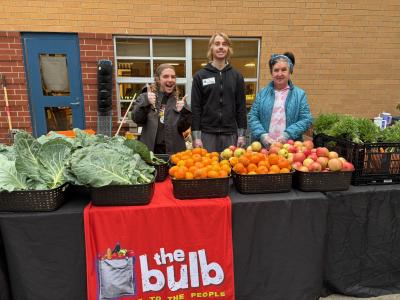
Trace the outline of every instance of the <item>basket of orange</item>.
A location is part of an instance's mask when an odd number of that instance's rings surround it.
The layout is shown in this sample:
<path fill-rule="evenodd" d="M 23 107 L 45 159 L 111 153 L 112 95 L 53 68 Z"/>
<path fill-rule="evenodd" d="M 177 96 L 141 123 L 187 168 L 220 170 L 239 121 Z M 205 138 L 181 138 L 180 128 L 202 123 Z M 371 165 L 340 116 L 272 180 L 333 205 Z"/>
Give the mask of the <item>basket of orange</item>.
<path fill-rule="evenodd" d="M 275 153 L 270 154 L 251 151 L 247 151 L 238 157 L 236 156 L 230 158 L 229 161 L 233 169 L 232 175 L 235 187 L 239 192 L 244 194 L 259 193 L 264 193 L 287 192 L 291 190 L 293 173 L 289 161 L 284 157 Z"/>
<path fill-rule="evenodd" d="M 209 152 L 205 149 L 201 148 L 195 148 L 191 150 L 187 150 L 171 155 L 170 160 L 173 165 L 168 172 L 172 180 L 174 197 L 178 199 L 218 198 L 225 197 L 229 194 L 229 182 L 231 171 L 231 167 L 228 160 L 220 160 L 218 152 Z"/>

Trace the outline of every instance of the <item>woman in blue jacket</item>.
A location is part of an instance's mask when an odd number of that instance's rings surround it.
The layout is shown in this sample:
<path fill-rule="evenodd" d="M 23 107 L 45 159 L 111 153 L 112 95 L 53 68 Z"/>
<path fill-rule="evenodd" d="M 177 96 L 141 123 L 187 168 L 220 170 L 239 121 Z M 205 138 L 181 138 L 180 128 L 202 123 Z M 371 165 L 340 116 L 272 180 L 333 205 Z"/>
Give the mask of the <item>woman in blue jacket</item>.
<path fill-rule="evenodd" d="M 272 55 L 269 64 L 271 74 L 273 80 L 257 94 L 248 116 L 252 139 L 261 141 L 266 148 L 275 141 L 285 143 L 288 139 L 297 140 L 301 140 L 304 132 L 309 128 L 312 123 L 312 117 L 307 100 L 306 93 L 291 82 L 290 76 L 293 71 L 295 60 L 294 55 L 289 51 L 284 54 L 276 55 Z"/>

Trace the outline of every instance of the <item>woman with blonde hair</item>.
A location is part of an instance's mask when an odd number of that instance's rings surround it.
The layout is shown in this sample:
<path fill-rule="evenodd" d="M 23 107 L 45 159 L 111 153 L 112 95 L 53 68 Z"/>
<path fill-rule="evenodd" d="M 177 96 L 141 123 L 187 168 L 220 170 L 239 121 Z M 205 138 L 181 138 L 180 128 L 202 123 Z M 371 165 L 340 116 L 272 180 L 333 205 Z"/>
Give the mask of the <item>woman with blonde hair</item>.
<path fill-rule="evenodd" d="M 225 33 L 219 32 L 213 35 L 209 41 L 209 47 L 207 55 L 210 61 L 204 68 L 200 70 L 194 75 L 191 96 L 191 106 L 193 115 L 192 126 L 193 143 L 194 147 L 203 147 L 210 151 L 216 151 L 220 152 L 230 145 L 245 146 L 245 133 L 247 125 L 245 94 L 244 78 L 229 62 L 229 58 L 233 53 L 232 44 L 230 39 Z"/>
<path fill-rule="evenodd" d="M 155 70 L 155 84 L 147 87 L 147 91 L 139 95 L 134 107 L 132 117 L 133 121 L 143 128 L 139 140 L 146 144 L 150 150 L 156 153 L 163 153 L 172 154 L 186 149 L 186 145 L 182 134 L 190 127 L 191 121 L 191 113 L 190 109 L 186 103 L 186 96 L 181 99 L 176 84 L 176 75 L 174 67 L 169 64 L 162 64 Z"/>

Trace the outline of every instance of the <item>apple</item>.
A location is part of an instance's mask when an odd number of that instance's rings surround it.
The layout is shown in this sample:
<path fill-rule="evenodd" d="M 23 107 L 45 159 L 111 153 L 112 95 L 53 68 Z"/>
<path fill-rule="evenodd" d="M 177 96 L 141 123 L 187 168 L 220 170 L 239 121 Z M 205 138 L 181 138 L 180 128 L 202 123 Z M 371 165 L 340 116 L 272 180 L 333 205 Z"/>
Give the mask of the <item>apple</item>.
<path fill-rule="evenodd" d="M 251 147 L 253 151 L 258 152 L 262 149 L 262 145 L 259 141 L 255 141 L 251 143 Z"/>
<path fill-rule="evenodd" d="M 344 171 L 354 171 L 354 165 L 351 163 L 346 161 L 346 162 L 343 163 L 342 168 L 341 170 Z"/>
<path fill-rule="evenodd" d="M 320 156 L 322 157 L 318 157 L 316 161 L 321 164 L 322 169 L 325 169 L 327 167 L 328 161 L 329 160 L 328 157 L 326 157 Z"/>
<path fill-rule="evenodd" d="M 315 161 L 310 158 L 306 158 L 303 162 L 303 166 L 309 167 L 309 166 Z"/>
<path fill-rule="evenodd" d="M 293 162 L 292 165 L 293 168 L 297 170 L 298 169 L 303 166 L 301 162 Z"/>
<path fill-rule="evenodd" d="M 309 172 L 309 170 L 306 166 L 302 166 L 297 169 L 297 170 L 303 172 Z"/>
<path fill-rule="evenodd" d="M 287 152 L 294 153 L 298 152 L 298 148 L 294 147 L 296 146 L 290 145 L 289 146 L 287 150 L 289 151 Z"/>
<path fill-rule="evenodd" d="M 246 149 L 247 152 L 253 152 L 253 150 L 251 146 L 248 146 Z"/>
<path fill-rule="evenodd" d="M 235 151 L 237 147 L 234 145 L 232 145 L 228 147 L 230 150 Z"/>
<path fill-rule="evenodd" d="M 341 157 L 337 158 L 342 161 L 342 163 L 348 162 L 347 161 L 345 158 Z"/>
<path fill-rule="evenodd" d="M 280 142 L 276 141 L 274 142 L 273 142 L 271 146 L 276 146 L 274 147 L 282 148 L 283 146 L 284 145 Z"/>
<path fill-rule="evenodd" d="M 239 157 L 241 156 L 246 152 L 245 149 L 241 148 L 242 147 L 237 147 L 234 151 L 234 156 Z"/>
<path fill-rule="evenodd" d="M 303 144 L 306 148 L 310 150 L 314 148 L 314 144 L 313 144 L 312 140 L 305 140 L 303 143 Z"/>
<path fill-rule="evenodd" d="M 263 148 L 260 150 L 260 153 L 264 154 L 268 154 L 269 153 L 268 150 L 269 149 Z"/>
<path fill-rule="evenodd" d="M 338 153 L 334 151 L 330 151 L 328 154 L 329 159 L 338 158 L 339 157 Z"/>
<path fill-rule="evenodd" d="M 224 159 L 228 159 L 233 156 L 233 152 L 234 153 L 231 149 L 227 148 L 226 149 L 225 148 L 221 154 L 221 157 Z"/>
<path fill-rule="evenodd" d="M 299 148 L 303 147 L 303 143 L 300 141 L 296 141 L 292 144 L 296 147 Z"/>
<path fill-rule="evenodd" d="M 293 158 L 293 162 L 298 162 L 303 163 L 303 162 L 306 158 L 305 154 L 302 152 L 296 152 L 298 153 L 294 153 Z"/>
<path fill-rule="evenodd" d="M 316 161 L 318 157 L 316 153 L 311 153 L 310 156 L 309 154 L 307 158 L 311 158 L 312 160 Z"/>
<path fill-rule="evenodd" d="M 290 138 L 287 142 L 288 144 L 293 145 L 294 145 L 294 141 L 291 139 Z"/>
<path fill-rule="evenodd" d="M 321 164 L 315 161 L 313 162 L 308 166 L 310 167 L 308 167 L 310 172 L 319 172 L 323 169 L 322 168 Z"/>
<path fill-rule="evenodd" d="M 290 164 L 292 164 L 293 160 L 293 156 L 294 154 L 289 152 L 287 156 L 287 159 Z"/>
<path fill-rule="evenodd" d="M 280 155 L 286 158 L 288 157 L 288 153 L 287 149 L 283 148 L 278 151 L 278 155 Z"/>
<path fill-rule="evenodd" d="M 305 146 L 302 151 L 305 155 L 307 157 L 311 154 L 311 150 L 306 148 Z"/>
<path fill-rule="evenodd" d="M 288 149 L 289 149 L 289 148 L 291 145 L 287 143 L 285 143 L 284 145 L 283 143 L 283 148 Z"/>
<path fill-rule="evenodd" d="M 275 146 L 271 146 L 269 150 L 270 155 L 272 153 L 276 153 L 277 155 L 279 151 L 280 149 L 280 148 Z"/>
<path fill-rule="evenodd" d="M 316 153 L 318 157 L 328 157 L 329 153 L 329 152 L 328 148 L 324 147 L 319 147 L 316 149 Z"/>
<path fill-rule="evenodd" d="M 333 158 L 328 161 L 328 166 L 331 171 L 337 171 L 341 170 L 343 165 L 341 161 L 337 158 Z"/>

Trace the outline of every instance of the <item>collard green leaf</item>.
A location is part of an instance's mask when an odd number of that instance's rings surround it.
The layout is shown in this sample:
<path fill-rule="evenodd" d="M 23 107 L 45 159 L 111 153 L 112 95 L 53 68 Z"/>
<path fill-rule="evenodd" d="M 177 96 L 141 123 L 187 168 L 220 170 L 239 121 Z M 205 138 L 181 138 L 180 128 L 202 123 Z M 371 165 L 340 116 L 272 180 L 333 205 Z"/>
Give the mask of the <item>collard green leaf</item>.
<path fill-rule="evenodd" d="M 78 180 L 80 182 L 85 185 L 89 185 L 94 187 L 98 187 L 115 184 L 131 184 L 130 176 L 133 171 L 133 167 L 127 155 L 123 155 L 113 149 L 105 147 L 100 144 L 76 150 L 72 156 L 71 161 L 71 170 Z"/>
<path fill-rule="evenodd" d="M 71 151 L 72 145 L 68 142 L 62 139 L 54 139 L 44 143 L 38 153 L 38 157 L 40 165 L 39 173 L 42 179 L 50 189 L 56 188 L 66 182 L 67 180 L 66 176 L 68 163 L 71 155 Z"/>
<path fill-rule="evenodd" d="M 41 167 L 38 158 L 38 154 L 42 146 L 36 139 L 26 132 L 18 132 L 15 136 L 14 142 L 14 146 L 16 154 L 16 160 L 15 165 L 18 172 L 19 173 L 39 182 L 44 182 L 42 179 L 39 171 Z"/>
<path fill-rule="evenodd" d="M 132 149 L 133 152 L 139 154 L 143 160 L 147 163 L 151 164 L 152 162 L 152 160 L 150 152 L 147 146 L 143 143 L 137 140 L 132 139 L 128 139 L 124 141 L 124 145 L 125 145 L 131 149 Z"/>
<path fill-rule="evenodd" d="M 0 154 L 0 190 L 6 190 L 10 192 L 16 190 L 24 190 L 28 188 L 27 180 L 26 176 L 18 173 L 15 167 L 15 161 L 11 161 L 4 155 Z"/>

